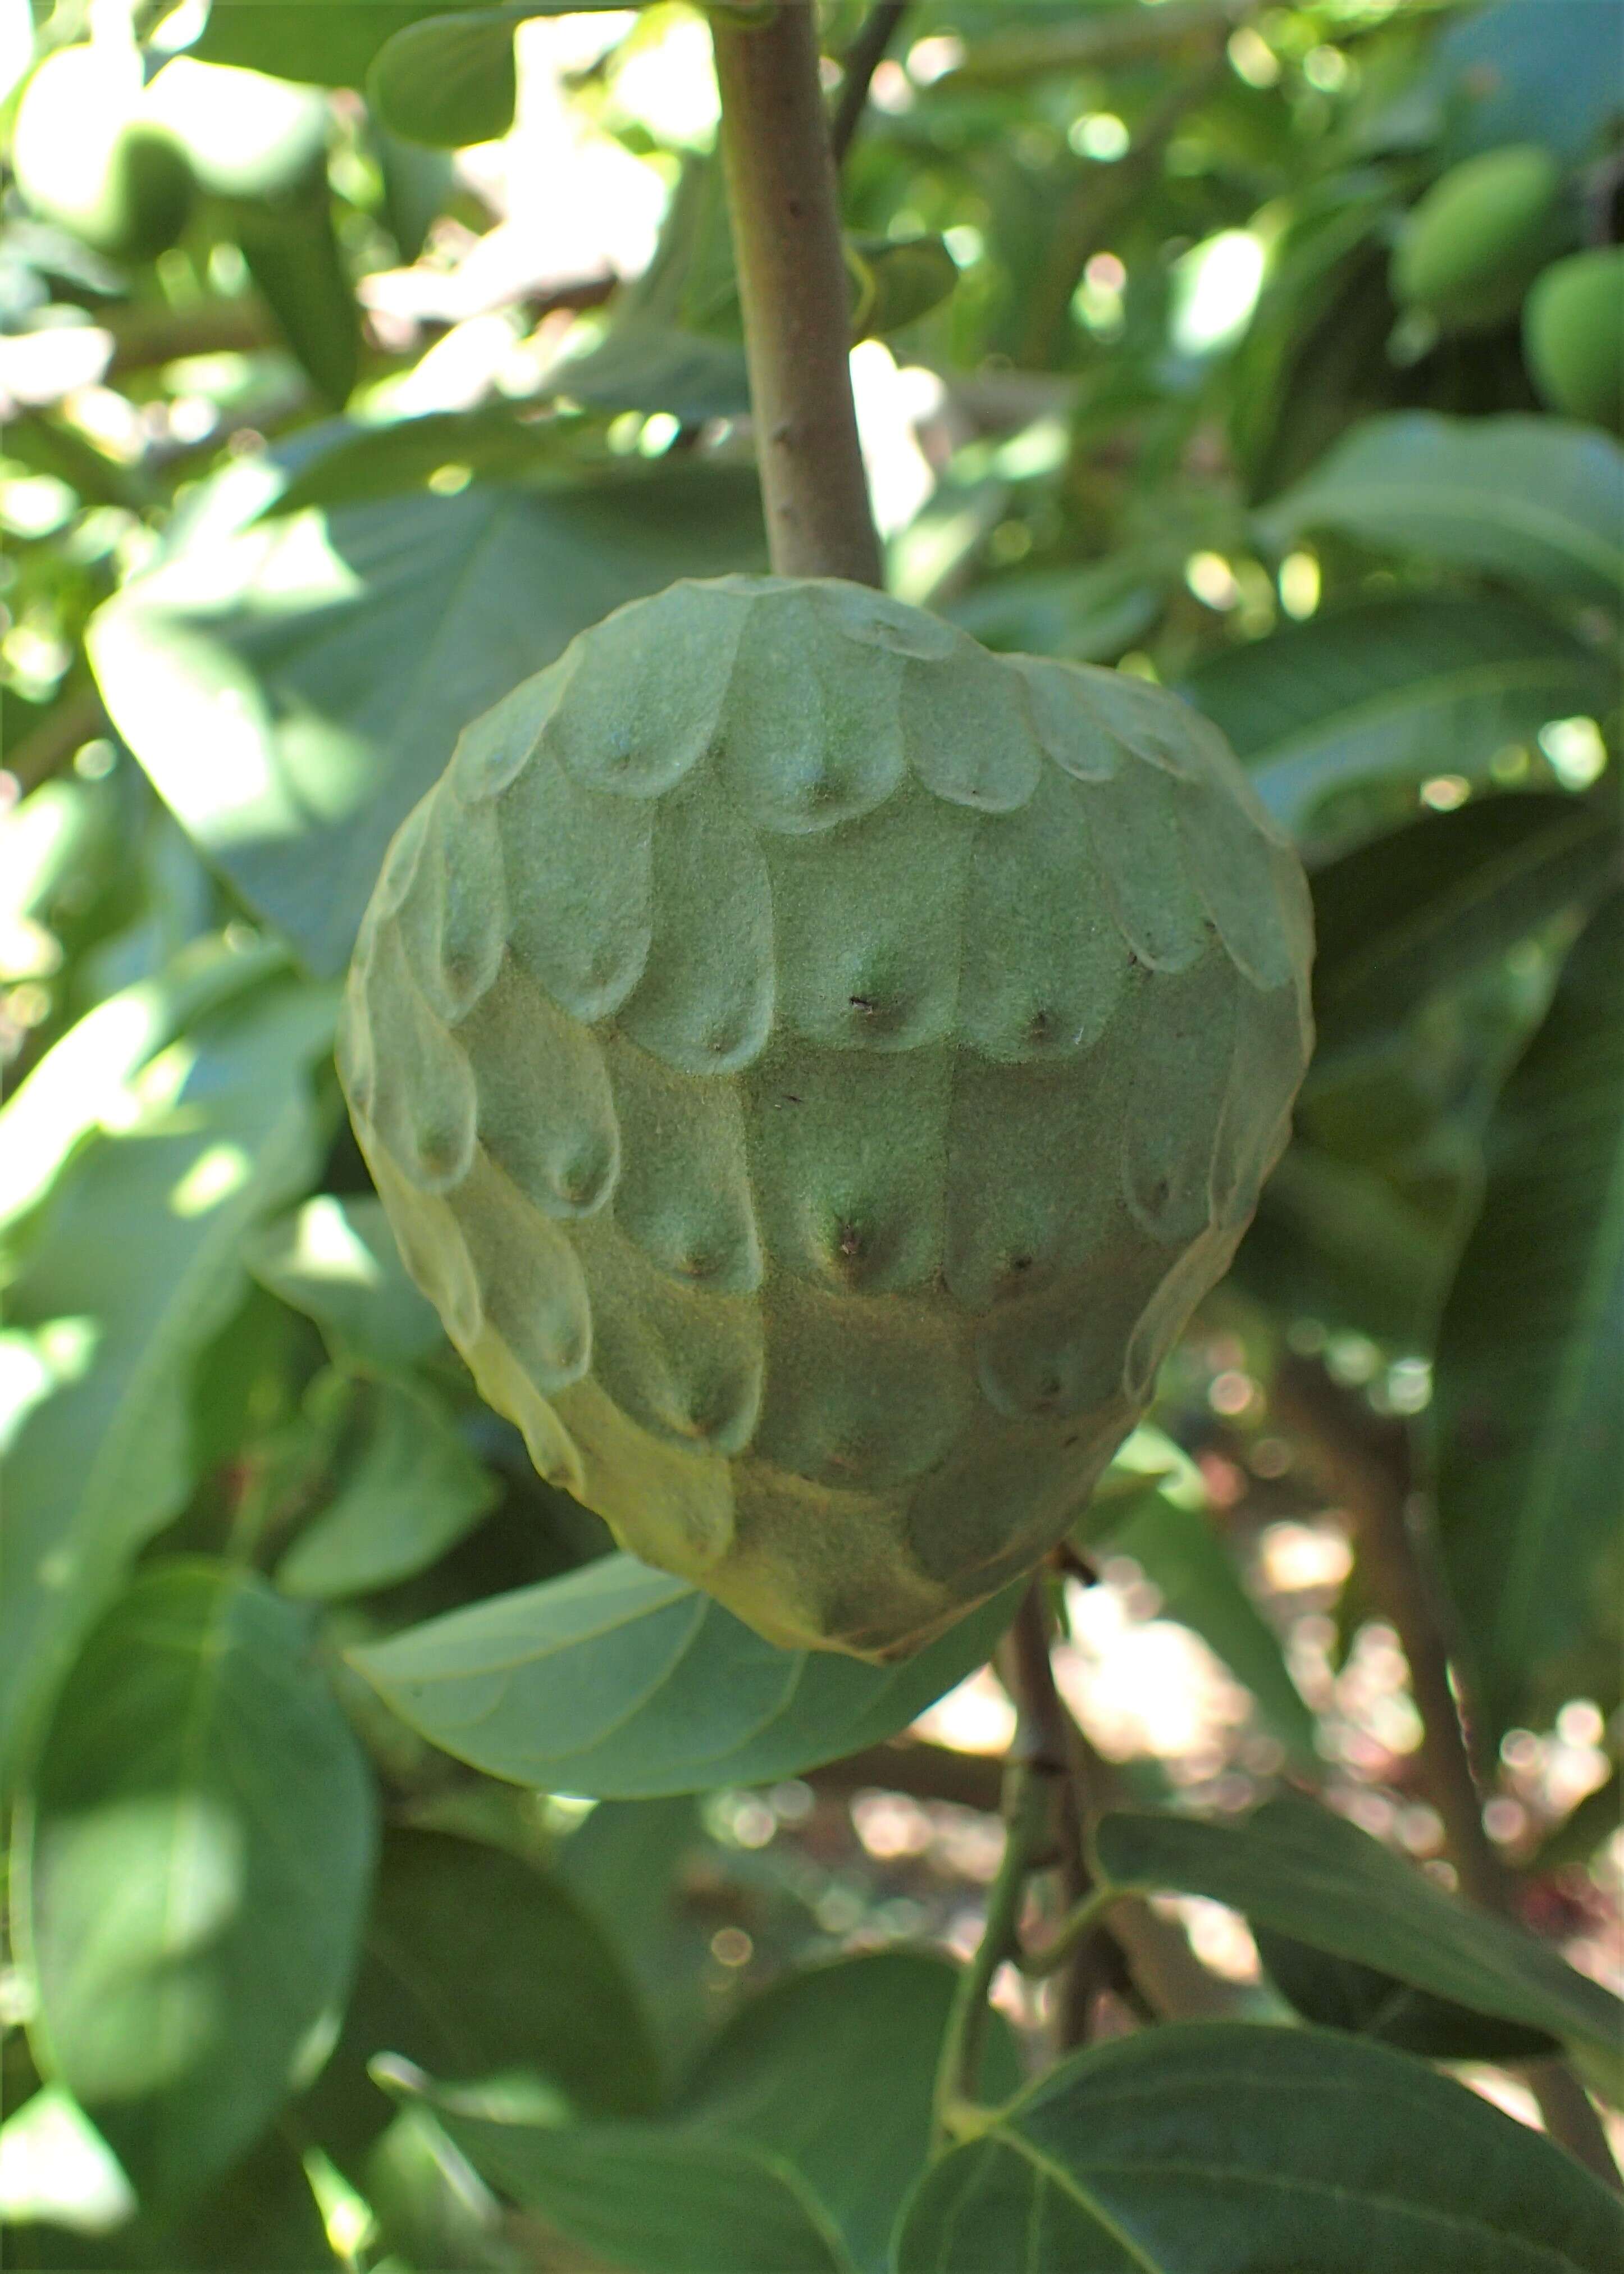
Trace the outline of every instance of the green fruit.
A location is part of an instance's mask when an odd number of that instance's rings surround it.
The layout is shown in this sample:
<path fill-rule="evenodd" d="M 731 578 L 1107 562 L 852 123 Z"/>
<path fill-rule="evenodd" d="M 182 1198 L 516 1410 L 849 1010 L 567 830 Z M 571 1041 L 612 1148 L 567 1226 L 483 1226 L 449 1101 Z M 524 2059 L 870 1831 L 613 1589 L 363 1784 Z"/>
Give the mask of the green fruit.
<path fill-rule="evenodd" d="M 359 1138 L 407 1260 L 491 1402 L 518 1421 L 538 1471 L 598 1511 L 638 1556 L 694 1579 L 775 1643 L 905 1654 L 1034 1562 L 1065 1531 L 1151 1395 L 1158 1367 L 1195 1303 L 1225 1270 L 1282 1143 L 1309 1047 L 1310 910 L 1302 872 L 1214 727 L 1172 697 L 1120 673 L 990 652 L 930 615 L 843 582 L 733 577 L 678 586 L 613 614 L 466 731 L 447 772 L 396 834 L 361 931 L 349 990 L 340 1065 Z"/>
<path fill-rule="evenodd" d="M 150 260 L 176 243 L 189 219 L 194 184 L 184 154 L 162 124 L 145 113 L 139 56 L 132 46 L 98 42 L 67 49 L 45 58 L 30 79 L 20 100 L 13 131 L 11 160 L 19 187 L 32 207 L 107 257 L 131 262 Z"/>
<path fill-rule="evenodd" d="M 1553 410 L 1575 418 L 1624 432 L 1624 246 L 1612 246 L 1578 253 L 1554 264 L 1540 275 L 1530 294 L 1523 319 L 1524 358 L 1541 398 Z"/>
<path fill-rule="evenodd" d="M 148 112 L 167 125 L 183 147 L 202 188 L 226 198 L 277 198 L 292 192 L 314 174 L 325 175 L 329 125 L 329 106 L 323 92 L 240 68 L 206 64 L 182 56 L 169 63 L 154 79 L 148 96 Z"/>
<path fill-rule="evenodd" d="M 1457 165 L 1437 181 L 1410 213 L 1392 260 L 1391 283 L 1399 304 L 1421 308 L 1450 329 L 1489 328 L 1515 314 L 1530 282 L 1555 246 L 1555 214 L 1562 177 L 1551 154 L 1537 145 L 1515 145 L 1491 151 Z"/>

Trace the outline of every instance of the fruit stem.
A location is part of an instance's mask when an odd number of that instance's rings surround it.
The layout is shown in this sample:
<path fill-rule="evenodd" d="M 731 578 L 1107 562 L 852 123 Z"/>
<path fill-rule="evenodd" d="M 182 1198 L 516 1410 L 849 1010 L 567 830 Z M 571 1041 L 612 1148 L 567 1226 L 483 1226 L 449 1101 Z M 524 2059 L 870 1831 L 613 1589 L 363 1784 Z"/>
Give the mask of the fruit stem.
<path fill-rule="evenodd" d="M 806 0 L 786 0 L 763 19 L 710 19 L 722 112 L 719 136 L 735 250 L 764 515 L 772 569 L 786 576 L 831 576 L 879 587 L 883 576 L 860 448 L 849 367 L 848 282 L 837 206 L 836 176 L 820 79 L 815 8 Z"/>

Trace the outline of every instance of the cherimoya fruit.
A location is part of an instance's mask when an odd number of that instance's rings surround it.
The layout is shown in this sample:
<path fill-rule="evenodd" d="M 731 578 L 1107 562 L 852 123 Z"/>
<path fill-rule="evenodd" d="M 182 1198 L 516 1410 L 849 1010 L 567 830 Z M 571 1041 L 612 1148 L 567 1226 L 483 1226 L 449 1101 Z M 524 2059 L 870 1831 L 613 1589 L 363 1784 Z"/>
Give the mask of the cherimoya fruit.
<path fill-rule="evenodd" d="M 1214 727 L 1169 695 L 1119 673 L 989 651 L 923 611 L 841 582 L 733 577 L 679 585 L 615 613 L 467 729 L 445 774 L 395 836 L 362 929 L 349 990 L 340 1064 L 359 1138 L 407 1260 L 491 1402 L 519 1423 L 538 1470 L 604 1516 L 628 1550 L 695 1581 L 774 1642 L 888 1657 L 908 1653 L 1036 1560 L 1064 1532 L 1151 1395 L 1158 1367 L 1196 1301 L 1225 1271 L 1281 1146 L 1309 1050 L 1310 902 L 1300 868 Z"/>

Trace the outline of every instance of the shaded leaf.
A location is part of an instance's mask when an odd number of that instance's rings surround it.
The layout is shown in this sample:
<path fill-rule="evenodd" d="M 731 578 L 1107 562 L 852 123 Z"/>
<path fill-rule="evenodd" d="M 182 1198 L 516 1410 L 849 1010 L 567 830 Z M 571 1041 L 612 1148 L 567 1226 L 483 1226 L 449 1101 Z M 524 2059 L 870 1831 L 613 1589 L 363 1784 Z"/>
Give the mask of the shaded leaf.
<path fill-rule="evenodd" d="M 358 1453 L 342 1476 L 334 1497 L 301 1532 L 277 1565 L 276 1584 L 291 1596 L 327 1600 L 377 1591 L 427 1568 L 475 1527 L 500 1497 L 497 1480 L 465 1442 L 440 1399 L 421 1384 L 375 1384 L 368 1394 L 365 1434 Z"/>
<path fill-rule="evenodd" d="M 244 66 L 286 78 L 334 87 L 364 87 L 371 63 L 386 42 L 415 23 L 464 8 L 479 8 L 480 0 L 231 0 L 211 8 L 206 26 L 189 51 L 203 60 Z M 539 16 L 624 5 L 624 0 L 528 0 L 515 16 Z"/>
<path fill-rule="evenodd" d="M 578 2127 L 502 2120 L 473 2112 L 462 2097 L 437 2091 L 427 2081 L 391 2073 L 396 2089 L 423 2090 L 439 2123 L 486 2181 L 523 2207 L 538 2210 L 571 2239 L 635 2274 L 851 2274 L 852 2263 L 825 2214 L 788 2163 L 735 2144 L 652 2125 Z"/>
<path fill-rule="evenodd" d="M 367 2075 L 367 2064 L 380 2054 L 395 2053 L 457 2084 L 526 2077 L 563 2097 L 564 2108 L 594 2119 L 647 2113 L 659 2098 L 658 2067 L 641 2006 L 595 1920 L 559 1881 L 508 1852 L 441 1833 L 392 1828 L 385 1837 L 372 1910 L 365 1924 L 361 1964 L 339 2045 L 301 2111 L 314 2134 L 336 2157 L 352 2160 L 390 2120 L 390 2103 Z"/>
<path fill-rule="evenodd" d="M 1434 815 L 1321 869 L 1315 878 L 1316 960 L 1314 983 L 1319 1059 L 1402 1022 L 1426 998 L 1490 963 L 1557 916 L 1597 897 L 1620 859 L 1617 826 L 1605 812 L 1566 796 L 1530 794 L 1475 802 L 1457 813 Z"/>
<path fill-rule="evenodd" d="M 1411 597 L 1345 607 L 1223 654 L 1194 674 L 1184 691 L 1227 734 L 1267 804 L 1314 863 L 1350 849 L 1415 813 L 1421 784 L 1441 772 L 1486 781 L 1492 759 L 1511 743 L 1527 743 L 1553 719 L 1603 712 L 1612 699 L 1608 661 L 1546 619 L 1507 599 Z"/>
<path fill-rule="evenodd" d="M 1560 2052 L 1559 2042 L 1546 2032 L 1487 2016 L 1405 1984 L 1380 1971 L 1324 1952 L 1262 1925 L 1252 1929 L 1260 1960 L 1274 1983 L 1292 2007 L 1308 2021 L 1372 2038 L 1432 2059 L 1523 2060 Z"/>
<path fill-rule="evenodd" d="M 172 1562 L 143 1574 L 94 1632 L 64 1690 L 43 1752 L 16 1877 L 26 1907 L 22 1944 L 38 1994 L 30 2035 L 42 2073 L 64 2083 L 102 2130 L 148 2208 L 194 2197 L 256 2141 L 336 2024 L 355 1963 L 376 1841 L 373 1788 L 357 1744 L 312 1654 L 305 1620 L 254 1576 L 205 1562 Z"/>
<path fill-rule="evenodd" d="M 392 497 L 419 488 L 448 465 L 466 469 L 471 478 L 568 486 L 586 472 L 602 472 L 628 484 L 644 478 L 646 469 L 610 459 L 599 437 L 557 413 L 500 402 L 468 410 L 425 413 L 372 425 L 336 420 L 319 432 L 316 448 L 294 470 L 285 487 L 266 508 L 266 514 L 285 516 L 315 507 L 343 506 Z"/>
<path fill-rule="evenodd" d="M 622 1963 L 635 1983 L 668 2054 L 685 2060 L 712 2025 L 703 1979 L 712 1924 L 706 1910 L 688 1901 L 687 1874 L 693 1858 L 705 1856 L 707 1842 L 695 1799 L 688 1794 L 651 1800 L 600 1802 L 562 1844 L 557 1857 L 557 1873 L 613 1941 Z"/>
<path fill-rule="evenodd" d="M 752 1999 L 711 2044 L 688 2078 L 674 2112 L 702 2134 L 733 2135 L 791 2165 L 838 2225 L 857 2267 L 882 2274 L 899 2205 L 931 2149 L 932 2091 L 940 2044 L 957 1978 L 953 1966 L 934 1956 L 899 1951 L 872 1954 L 792 1974 Z M 1020 2074 L 1012 2035 L 996 2011 L 980 2090 L 989 2099 L 1000 2100 L 1016 2090 Z"/>
<path fill-rule="evenodd" d="M 403 2257 L 409 2266 L 433 2270 L 433 2274 L 484 2274 L 484 2270 L 523 2270 L 525 2262 L 516 2246 L 503 2237 L 501 2208 L 425 2110 L 416 2105 L 402 2111 L 371 2150 L 365 2166 L 364 2195 L 379 2225 L 382 2248 Z"/>
<path fill-rule="evenodd" d="M 254 282 L 273 312 L 289 347 L 320 395 L 335 409 L 341 409 L 356 386 L 360 359 L 360 313 L 346 262 L 337 237 L 325 168 L 320 168 L 299 189 L 275 200 L 232 200 L 223 204 L 228 226 L 236 237 Z"/>
<path fill-rule="evenodd" d="M 1488 1190 L 1445 1311 L 1437 1354 L 1433 1412 L 1440 1545 L 1489 1728 L 1494 1733 L 1561 1703 L 1560 1659 L 1598 1625 L 1616 1633 L 1615 1549 L 1620 1477 L 1624 1476 L 1624 1399 L 1620 1397 L 1620 1352 L 1624 1349 L 1624 892 L 1613 893 L 1570 952 L 1546 1020 L 1503 1093 L 1490 1133 Z"/>
<path fill-rule="evenodd" d="M 1282 550 L 1305 531 L 1334 531 L 1374 547 L 1417 553 L 1566 599 L 1618 603 L 1624 577 L 1624 448 L 1600 430 L 1546 417 L 1513 415 L 1465 419 L 1414 410 L 1367 420 L 1347 434 L 1311 472 L 1258 517 L 1267 539 Z"/>
<path fill-rule="evenodd" d="M 0 1754 L 13 1758 L 139 1548 L 181 1510 L 195 1480 L 189 1391 L 192 1365 L 238 1305 L 248 1284 L 240 1257 L 244 1236 L 262 1216 L 305 1186 L 316 1164 L 320 1124 L 308 1088 L 308 1068 L 329 1043 L 335 1008 L 330 992 L 283 984 L 207 1023 L 153 1063 L 147 1115 L 115 1136 L 101 1136 L 62 1187 L 47 1228 L 10 1300 L 13 1324 L 32 1330 L 41 1391 L 9 1451 L 5 1586 L 0 1592 Z M 143 1000 L 132 1022 L 145 1037 L 155 1008 Z"/>
<path fill-rule="evenodd" d="M 99 611 L 89 635 L 102 691 L 123 734 L 199 847 L 286 934 L 312 968 L 334 973 L 343 968 L 385 848 L 400 820 L 444 768 L 462 727 L 609 610 L 680 575 L 709 576 L 754 564 L 760 544 L 759 503 L 752 476 L 676 468 L 625 482 L 534 495 L 477 486 L 455 496 L 410 496 L 214 536 L 199 510 L 197 539 Z"/>
<path fill-rule="evenodd" d="M 441 1348 L 444 1337 L 437 1313 L 408 1276 L 382 1207 L 376 1198 L 322 1194 L 253 1235 L 244 1246 L 244 1261 L 260 1284 L 316 1322 L 334 1359 L 352 1370 L 390 1374 L 410 1367 Z"/>
<path fill-rule="evenodd" d="M 1324 2032 L 1222 2022 L 1170 2025 L 1101 2046 L 1068 2059 L 995 2119 L 987 2133 L 944 2157 L 923 2179 L 903 2218 L 894 2252 L 898 2274 L 1607 2274 L 1624 2246 L 1624 2213 L 1609 2192 L 1545 2140 L 1470 2091 L 1399 2052 Z"/>
<path fill-rule="evenodd" d="M 620 1555 L 601 1559 L 556 1580 L 480 1602 L 353 1653 L 354 1662 L 398 1714 L 428 1739 L 489 1773 L 540 1788 L 608 1797 L 653 1796 L 779 1779 L 889 1736 L 987 1657 L 1013 1608 L 1015 1591 L 1006 1591 L 906 1662 L 881 1669 L 835 1653 L 778 1650 L 690 1585 Z"/>
<path fill-rule="evenodd" d="M 1597 1983 L 1569 1967 L 1558 1953 L 1524 1931 L 1449 1897 L 1417 1869 L 1339 1817 L 1304 1799 L 1283 1797 L 1270 1801 L 1237 1826 L 1164 1814 L 1108 1813 L 1097 1828 L 1097 1854 L 1104 1875 L 1128 1888 L 1179 1890 L 1225 1903 L 1262 1925 L 1487 2015 L 1609 2049 L 1615 2047 L 1624 2007 Z"/>

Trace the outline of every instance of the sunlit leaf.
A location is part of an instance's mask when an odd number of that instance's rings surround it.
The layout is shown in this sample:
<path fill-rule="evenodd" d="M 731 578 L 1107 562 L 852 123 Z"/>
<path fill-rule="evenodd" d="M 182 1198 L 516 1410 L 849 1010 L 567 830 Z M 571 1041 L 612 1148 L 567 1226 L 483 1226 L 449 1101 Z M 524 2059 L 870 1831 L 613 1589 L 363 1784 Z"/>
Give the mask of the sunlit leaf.
<path fill-rule="evenodd" d="M 148 2207 L 194 2197 L 251 2145 L 332 2038 L 354 1967 L 373 1858 L 375 1800 L 363 1757 L 312 1654 L 305 1620 L 253 1575 L 201 1562 L 159 1565 L 137 1581 L 94 1633 L 64 1692 L 41 1759 L 15 1879 L 26 1905 L 26 1947 L 39 2003 L 31 2037 L 43 2073 L 64 2083 L 99 2126 Z"/>
<path fill-rule="evenodd" d="M 367 95 L 374 113 L 389 131 L 417 143 L 453 149 L 501 137 L 513 124 L 517 88 L 514 49 L 515 29 L 529 11 L 522 7 L 477 8 L 460 14 L 431 16 L 393 34 L 376 55 L 367 72 Z"/>
<path fill-rule="evenodd" d="M 534 495 L 493 487 L 398 498 L 210 537 L 200 512 L 198 540 L 125 590 L 94 618 L 89 636 L 102 691 L 122 732 L 199 847 L 283 931 L 312 969 L 342 969 L 387 842 L 399 822 L 445 766 L 462 727 L 522 679 L 553 660 L 574 634 L 623 602 L 683 575 L 715 574 L 755 564 L 761 525 L 753 478 L 710 470 L 651 471 L 645 479 Z"/>
<path fill-rule="evenodd" d="M 1101 2045 L 1066 2060 L 926 2174 L 904 2215 L 893 2255 L 898 2274 L 1174 2274 L 1198 2270 L 1288 2268 L 1299 2274 L 1608 2274 L 1624 2247 L 1624 2213 L 1610 2193 L 1545 2140 L 1467 2090 L 1401 2053 L 1326 2032 L 1222 2022 L 1171 2025 Z"/>
<path fill-rule="evenodd" d="M 408 1277 L 380 1202 L 374 1198 L 321 1194 L 256 1233 L 244 1247 L 244 1261 L 257 1280 L 282 1300 L 317 1321 L 334 1359 L 353 1370 L 388 1374 L 408 1368 L 442 1347 L 444 1337 L 437 1314 Z"/>
<path fill-rule="evenodd" d="M 608 1797 L 640 1797 L 773 1781 L 885 1738 L 985 1659 L 1014 1608 L 1010 1590 L 900 1666 L 881 1669 L 837 1653 L 778 1650 L 692 1585 L 616 1555 L 535 1587 L 490 1599 L 354 1653 L 354 1661 L 400 1716 L 432 1742 L 489 1773 L 540 1788 Z"/>
<path fill-rule="evenodd" d="M 166 1079 L 162 1104 L 124 1132 L 98 1139 L 58 1193 L 49 1224 L 10 1300 L 12 1323 L 33 1329 L 52 1366 L 53 1389 L 29 1412 L 8 1457 L 5 1585 L 0 1594 L 0 1750 L 12 1761 L 85 1634 L 120 1582 L 132 1555 L 181 1509 L 194 1480 L 189 1396 L 191 1365 L 237 1306 L 248 1284 L 240 1256 L 244 1233 L 305 1186 L 315 1167 L 321 1125 L 309 1088 L 309 1067 L 329 1045 L 335 1007 L 330 990 L 281 985 L 236 1012 L 223 1011 L 153 1065 Z"/>

